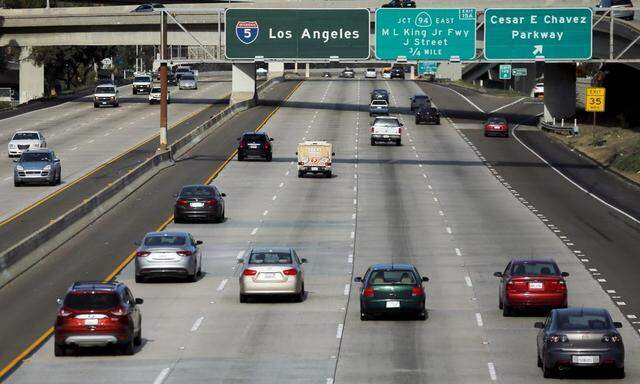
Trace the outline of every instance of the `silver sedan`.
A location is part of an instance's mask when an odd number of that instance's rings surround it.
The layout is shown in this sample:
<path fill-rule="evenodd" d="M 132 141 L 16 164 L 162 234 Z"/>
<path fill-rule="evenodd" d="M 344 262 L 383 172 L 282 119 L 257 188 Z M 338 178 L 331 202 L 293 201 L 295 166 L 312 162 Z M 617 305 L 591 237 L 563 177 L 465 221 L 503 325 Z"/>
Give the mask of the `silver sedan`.
<path fill-rule="evenodd" d="M 306 259 L 300 259 L 294 249 L 289 247 L 262 247 L 251 249 L 245 258 L 239 259 L 239 263 L 244 264 L 239 278 L 240 294 L 240 303 L 246 303 L 249 296 L 258 295 L 284 295 L 293 296 L 297 302 L 303 301 L 305 293 L 304 282 L 304 272 L 302 264 L 306 263 Z"/>
<path fill-rule="evenodd" d="M 188 281 L 195 282 L 202 271 L 202 257 L 201 252 L 198 246 L 202 244 L 202 241 L 195 241 L 189 232 L 175 231 L 164 231 L 160 232 L 153 232 L 147 233 L 137 249 L 135 257 L 135 278 L 136 282 L 144 282 L 147 277 L 159 276 L 186 277 Z"/>

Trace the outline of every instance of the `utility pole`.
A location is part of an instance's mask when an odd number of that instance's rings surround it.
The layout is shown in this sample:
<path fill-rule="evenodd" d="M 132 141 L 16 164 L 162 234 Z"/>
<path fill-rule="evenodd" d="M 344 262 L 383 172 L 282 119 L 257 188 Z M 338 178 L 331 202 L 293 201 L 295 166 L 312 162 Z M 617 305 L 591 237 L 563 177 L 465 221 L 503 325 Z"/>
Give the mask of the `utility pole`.
<path fill-rule="evenodd" d="M 166 151 L 168 148 L 167 133 L 167 121 L 168 107 L 167 103 L 168 79 L 167 54 L 167 15 L 165 11 L 161 11 L 161 27 L 160 62 L 160 66 L 159 70 L 160 74 L 160 86 L 161 90 L 160 105 L 160 133 L 159 131 L 160 142 L 159 151 Z"/>

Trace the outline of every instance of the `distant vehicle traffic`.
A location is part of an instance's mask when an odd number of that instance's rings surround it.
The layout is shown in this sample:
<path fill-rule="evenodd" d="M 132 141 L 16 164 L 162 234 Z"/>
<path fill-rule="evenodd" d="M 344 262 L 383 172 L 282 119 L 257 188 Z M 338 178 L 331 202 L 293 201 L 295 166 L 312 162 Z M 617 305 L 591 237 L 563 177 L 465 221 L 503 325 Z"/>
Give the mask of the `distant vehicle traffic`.
<path fill-rule="evenodd" d="M 186 278 L 190 282 L 195 282 L 202 272 L 202 256 L 199 247 L 203 241 L 195 241 L 189 232 L 179 231 L 148 232 L 137 249 L 135 255 L 135 279 L 137 283 L 144 283 L 148 278 L 161 276 Z"/>
<path fill-rule="evenodd" d="M 345 78 L 355 78 L 355 74 L 354 70 L 349 68 L 346 68 L 341 72 L 340 77 Z"/>
<path fill-rule="evenodd" d="M 131 11 L 132 13 L 145 12 L 152 12 L 156 10 L 157 9 L 165 8 L 163 4 L 157 3 L 152 3 L 148 4 L 144 4 L 140 5 Z"/>
<path fill-rule="evenodd" d="M 532 96 L 535 98 L 543 98 L 544 96 L 544 83 L 536 83 L 532 91 Z"/>
<path fill-rule="evenodd" d="M 174 208 L 174 222 L 177 223 L 200 220 L 205 221 L 211 221 L 219 223 L 225 221 L 225 203 L 224 198 L 226 194 L 220 192 L 215 186 L 209 185 L 189 185 L 183 187 L 176 197 Z"/>
<path fill-rule="evenodd" d="M 14 186 L 18 187 L 24 184 L 40 184 L 45 183 L 53 186 L 61 183 L 61 166 L 60 161 L 55 155 L 54 151 L 47 149 L 38 149 L 36 150 L 28 150 L 23 152 L 18 160 L 14 160 L 16 163 L 14 170 Z"/>
<path fill-rule="evenodd" d="M 503 272 L 495 272 L 494 276 L 500 278 L 499 295 L 499 307 L 503 312 L 503 316 L 511 316 L 516 309 L 534 308 L 564 308 L 568 305 L 566 284 L 565 277 L 570 275 L 566 272 L 561 272 L 556 263 L 551 259 L 515 259 L 510 261 Z"/>
<path fill-rule="evenodd" d="M 322 77 L 325 78 L 331 78 L 332 76 L 331 72 L 326 71 L 322 73 Z"/>
<path fill-rule="evenodd" d="M 135 351 L 135 346 L 140 345 L 142 341 L 142 321 L 139 305 L 143 304 L 143 299 L 135 298 L 128 287 L 120 282 L 76 282 L 68 290 L 63 298 L 58 300 L 58 307 L 54 330 L 54 356 L 65 356 L 69 349 L 79 347 L 118 346 L 124 355 L 133 355 Z"/>
<path fill-rule="evenodd" d="M 392 79 L 405 79 L 405 73 L 404 68 L 398 66 L 394 66 L 391 70 L 390 77 Z"/>
<path fill-rule="evenodd" d="M 240 290 L 239 299 L 241 303 L 246 303 L 251 296 L 262 296 L 285 295 L 292 297 L 295 301 L 300 302 L 304 301 L 305 295 L 304 272 L 303 265 L 308 260 L 299 258 L 294 249 L 289 247 L 258 247 L 250 250 L 245 260 L 244 258 L 238 260 L 242 265 L 239 281 Z"/>
<path fill-rule="evenodd" d="M 161 99 L 161 87 L 159 86 L 153 86 L 149 94 L 149 104 L 160 103 Z M 168 88 L 167 90 L 167 103 L 170 104 L 171 102 L 170 90 Z"/>
<path fill-rule="evenodd" d="M 371 101 L 376 100 L 383 100 L 387 102 L 388 104 L 389 100 L 389 94 L 388 90 L 384 89 L 374 89 L 371 93 Z"/>
<path fill-rule="evenodd" d="M 377 72 L 375 68 L 367 68 L 365 72 L 365 78 L 373 78 L 373 79 L 377 78 Z"/>
<path fill-rule="evenodd" d="M 261 67 L 256 69 L 256 75 L 261 76 L 267 76 L 268 73 L 268 69 L 266 68 Z"/>
<path fill-rule="evenodd" d="M 328 178 L 332 178 L 332 157 L 336 154 L 332 152 L 332 144 L 325 141 L 306 141 L 298 144 L 296 155 L 298 163 L 298 177 L 301 178 L 307 173 L 316 174 L 321 174 Z"/>
<path fill-rule="evenodd" d="M 403 124 L 399 121 L 398 117 L 382 116 L 380 117 L 376 117 L 370 130 L 371 134 L 370 137 L 371 145 L 374 146 L 379 142 L 394 143 L 398 146 L 401 146 L 402 128 Z"/>
<path fill-rule="evenodd" d="M 132 87 L 132 91 L 134 95 L 141 93 L 149 93 L 151 89 L 153 82 L 152 77 L 148 75 L 140 75 L 134 77 L 134 79 Z"/>
<path fill-rule="evenodd" d="M 263 158 L 267 161 L 271 161 L 273 148 L 271 143 L 274 139 L 269 137 L 267 133 L 263 132 L 247 132 L 237 139 L 239 143 L 238 144 L 237 153 L 238 161 L 242 161 L 252 157 L 256 157 Z"/>
<path fill-rule="evenodd" d="M 387 68 L 383 68 L 382 74 L 382 78 L 385 79 L 391 79 L 391 68 L 385 67 Z"/>
<path fill-rule="evenodd" d="M 633 5 L 631 0 L 600 0 L 596 7 L 596 15 L 604 15 L 607 11 L 602 10 L 598 10 L 598 8 L 612 8 L 611 13 L 606 16 L 612 15 L 615 18 L 630 20 L 634 20 L 634 12 Z"/>
<path fill-rule="evenodd" d="M 384 8 L 415 8 L 416 4 L 414 0 L 391 0 L 390 2 L 382 5 L 381 7 Z"/>
<path fill-rule="evenodd" d="M 489 117 L 487 121 L 485 122 L 484 127 L 484 137 L 499 135 L 497 136 L 509 137 L 509 128 L 508 123 L 506 119 L 502 117 Z"/>
<path fill-rule="evenodd" d="M 415 123 L 416 125 L 425 123 L 429 124 L 433 124 L 440 125 L 440 113 L 437 108 L 432 106 L 422 105 L 415 111 Z"/>
<path fill-rule="evenodd" d="M 426 95 L 415 95 L 409 99 L 411 103 L 410 108 L 412 112 L 416 111 L 420 106 L 426 106 L 430 107 L 431 105 L 431 99 Z"/>
<path fill-rule="evenodd" d="M 610 370 L 616 378 L 624 378 L 625 374 L 624 368 L 625 352 L 623 341 L 618 329 L 622 327 L 622 323 L 613 321 L 608 311 L 602 308 L 580 308 L 553 309 L 545 322 L 536 322 L 534 326 L 540 330 L 537 336 L 537 355 L 538 367 L 542 368 L 544 378 L 553 378 L 560 374 L 560 368 L 571 368 L 576 369 L 594 367 Z"/>
<path fill-rule="evenodd" d="M 180 90 L 187 89 L 197 90 L 198 88 L 197 80 L 193 74 L 194 73 L 185 73 L 180 76 L 180 78 L 178 82 L 178 86 Z"/>
<path fill-rule="evenodd" d="M 95 89 L 93 99 L 94 97 L 94 108 L 96 108 L 109 105 L 115 107 L 119 107 L 119 92 L 116 87 L 112 84 L 104 84 L 98 85 Z"/>
<path fill-rule="evenodd" d="M 191 74 L 189 75 L 197 76 L 196 72 L 192 70 L 190 66 L 178 66 L 174 71 L 175 77 L 177 82 L 179 82 L 182 76 Z"/>
<path fill-rule="evenodd" d="M 8 157 L 20 156 L 24 151 L 36 149 L 46 148 L 47 144 L 45 139 L 42 133 L 38 131 L 18 131 L 14 133 L 14 134 L 8 144 Z"/>
<path fill-rule="evenodd" d="M 370 105 L 369 108 L 369 116 L 380 115 L 388 115 L 389 113 L 389 106 L 386 100 L 373 100 Z"/>
<path fill-rule="evenodd" d="M 425 320 L 427 316 L 426 305 L 426 295 L 422 283 L 430 280 L 426 277 L 421 277 L 415 266 L 411 264 L 394 264 L 374 264 L 368 269 L 363 277 L 355 277 L 353 282 L 362 283 L 359 293 L 360 301 L 360 317 L 363 321 L 368 320 L 377 315 L 406 314 L 415 316 L 421 320 Z"/>

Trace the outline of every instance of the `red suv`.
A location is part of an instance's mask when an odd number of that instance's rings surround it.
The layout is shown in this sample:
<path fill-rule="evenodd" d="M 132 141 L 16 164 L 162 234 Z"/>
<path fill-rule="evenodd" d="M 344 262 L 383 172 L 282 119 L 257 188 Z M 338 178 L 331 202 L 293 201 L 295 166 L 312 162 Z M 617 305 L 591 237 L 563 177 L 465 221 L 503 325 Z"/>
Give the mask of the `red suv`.
<path fill-rule="evenodd" d="M 104 346 L 118 346 L 123 354 L 130 355 L 134 354 L 134 345 L 141 345 L 141 316 L 139 305 L 143 303 L 142 299 L 134 297 L 127 286 L 119 282 L 76 282 L 69 289 L 63 299 L 58 299 L 59 308 L 54 328 L 54 350 L 55 356 L 64 356 L 69 348 Z"/>
<path fill-rule="evenodd" d="M 564 278 L 570 275 L 566 272 L 561 272 L 553 259 L 515 259 L 510 262 L 503 272 L 495 272 L 493 276 L 500 277 L 499 300 L 499 308 L 503 310 L 503 316 L 510 316 L 515 309 L 532 308 L 567 308 L 567 286 Z"/>

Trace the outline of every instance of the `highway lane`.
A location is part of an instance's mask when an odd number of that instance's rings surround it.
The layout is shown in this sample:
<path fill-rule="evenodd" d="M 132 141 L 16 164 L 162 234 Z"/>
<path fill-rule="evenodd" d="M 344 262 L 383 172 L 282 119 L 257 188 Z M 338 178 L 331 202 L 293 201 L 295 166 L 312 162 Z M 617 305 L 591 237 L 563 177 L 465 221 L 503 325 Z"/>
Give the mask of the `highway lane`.
<path fill-rule="evenodd" d="M 4 367 L 53 324 L 56 297 L 61 296 L 71 283 L 79 279 L 104 279 L 135 249 L 134 242 L 140 240 L 144 233 L 160 226 L 172 212 L 173 195 L 181 185 L 205 181 L 212 171 L 220 167 L 234 150 L 237 144 L 236 138 L 244 131 L 256 126 L 276 108 L 269 106 L 259 106 L 239 115 L 220 127 L 173 166 L 164 170 L 140 189 L 133 192 L 131 196 L 108 212 L 90 226 L 52 253 L 48 257 L 14 280 L 0 290 L 0 305 L 3 309 L 3 316 L 0 320 L 0 366 Z M 296 81 L 273 85 L 263 96 L 269 100 L 281 100 L 296 86 Z M 75 197 L 65 195 L 62 204 Z"/>
<path fill-rule="evenodd" d="M 258 377 L 264 382 L 363 382 L 532 383 L 543 382 L 541 371 L 535 366 L 535 316 L 502 318 L 497 306 L 497 282 L 491 273 L 503 269 L 510 257 L 554 255 L 563 269 L 572 273 L 569 283 L 571 305 L 600 305 L 609 308 L 617 320 L 622 315 L 567 247 L 537 217 L 525 208 L 492 174 L 445 119 L 442 126 L 414 126 L 411 118 L 406 120 L 404 146 L 369 146 L 367 113 L 363 111 L 374 85 L 391 87 L 393 105 L 408 108 L 408 97 L 419 89 L 411 82 L 306 81 L 263 128 L 276 138 L 273 163 L 231 161 L 213 183 L 227 193 L 227 222 L 220 224 L 180 224 L 170 228 L 185 228 L 204 241 L 206 275 L 196 284 L 167 281 L 162 283 L 134 284 L 132 266 L 128 266 L 118 278 L 132 285 L 135 295 L 145 298 L 143 344 L 134 357 L 85 352 L 78 358 L 54 358 L 50 340 L 10 378 L 13 383 L 37 383 L 45 374 L 51 383 L 110 382 L 126 377 L 129 383 L 148 383 L 165 376 L 163 383 L 253 381 Z M 415 262 L 422 274 L 432 277 L 427 286 L 430 317 L 425 322 L 397 320 L 360 322 L 356 285 L 349 282 L 373 262 Z M 263 301 L 239 305 L 236 257 L 252 244 L 290 244 L 311 262 L 306 267 L 308 296 L 303 304 Z M 336 143 L 335 177 L 331 179 L 297 179 L 294 162 L 295 144 L 303 138 L 325 138 Z M 640 343 L 633 329 L 623 329 L 627 350 L 627 383 L 640 375 L 637 359 Z M 157 195 L 158 180 L 142 190 L 135 201 L 148 207 L 168 205 L 169 198 L 147 200 L 139 197 Z M 117 232 L 113 219 L 105 218 L 107 233 Z M 79 246 L 87 250 L 86 239 L 78 238 Z"/>
<path fill-rule="evenodd" d="M 148 105 L 148 95 L 131 95 L 131 86 L 120 87 L 120 107 L 94 109 L 91 97 L 80 98 L 54 107 L 36 111 L 6 119 L 0 120 L 0 211 L 0 221 L 9 217 L 23 208 L 82 176 L 93 169 L 139 143 L 157 134 L 159 121 L 159 105 Z M 6 144 L 16 130 L 40 130 L 46 138 L 48 147 L 56 151 L 57 156 L 61 159 L 63 182 L 61 186 L 30 186 L 15 188 L 13 184 L 13 161 L 7 157 Z M 212 103 L 220 102 L 230 92 L 230 82 L 202 79 L 198 90 L 179 90 L 175 87 L 171 87 L 173 101 L 169 107 L 168 121 L 169 127 L 204 109 Z"/>

